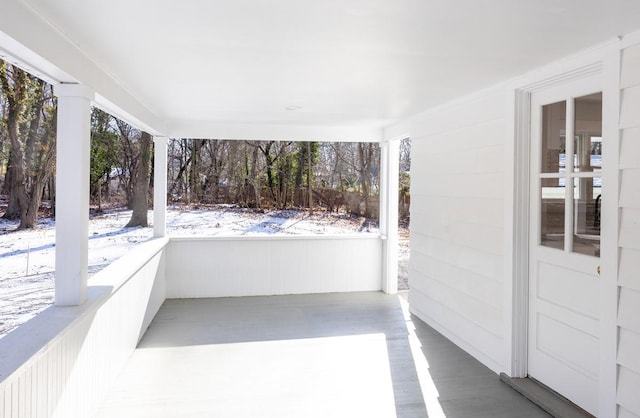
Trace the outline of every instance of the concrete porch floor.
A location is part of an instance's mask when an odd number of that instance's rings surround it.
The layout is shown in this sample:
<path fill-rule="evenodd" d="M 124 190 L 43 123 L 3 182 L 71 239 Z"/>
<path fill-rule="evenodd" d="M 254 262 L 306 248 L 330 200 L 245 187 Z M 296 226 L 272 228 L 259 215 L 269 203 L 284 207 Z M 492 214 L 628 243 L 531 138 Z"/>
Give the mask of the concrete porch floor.
<path fill-rule="evenodd" d="M 357 293 L 209 299 L 167 300 L 154 320 L 126 368 L 97 414 L 98 418 L 185 417 L 442 417 L 452 418 L 465 417 L 484 418 L 549 417 L 546 413 L 501 382 L 498 376 L 418 319 L 408 314 L 406 301 L 403 297 L 374 292 Z"/>

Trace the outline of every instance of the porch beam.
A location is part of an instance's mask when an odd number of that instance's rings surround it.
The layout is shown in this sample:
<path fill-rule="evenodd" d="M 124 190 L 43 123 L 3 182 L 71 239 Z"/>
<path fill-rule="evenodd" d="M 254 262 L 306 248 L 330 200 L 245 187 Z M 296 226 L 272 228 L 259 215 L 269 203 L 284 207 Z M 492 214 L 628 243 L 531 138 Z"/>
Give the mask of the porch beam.
<path fill-rule="evenodd" d="M 167 192 L 167 167 L 168 137 L 156 136 L 154 138 L 154 187 L 153 208 L 154 218 L 153 225 L 154 237 L 164 237 L 166 233 Z"/>
<path fill-rule="evenodd" d="M 90 130 L 91 104 L 95 93 L 81 84 L 56 84 L 53 92 L 58 97 L 57 120 L 56 188 L 56 199 L 55 210 L 56 216 L 55 287 L 55 305 L 60 306 L 74 306 L 82 304 L 86 298 L 88 271 L 89 173 L 90 165 Z"/>
<path fill-rule="evenodd" d="M 389 140 L 381 143 L 381 168 L 380 191 L 380 230 L 383 238 L 382 255 L 382 288 L 385 293 L 390 294 L 395 294 L 398 290 L 398 251 L 399 247 L 398 234 L 398 209 L 399 159 L 399 154 L 400 140 Z"/>

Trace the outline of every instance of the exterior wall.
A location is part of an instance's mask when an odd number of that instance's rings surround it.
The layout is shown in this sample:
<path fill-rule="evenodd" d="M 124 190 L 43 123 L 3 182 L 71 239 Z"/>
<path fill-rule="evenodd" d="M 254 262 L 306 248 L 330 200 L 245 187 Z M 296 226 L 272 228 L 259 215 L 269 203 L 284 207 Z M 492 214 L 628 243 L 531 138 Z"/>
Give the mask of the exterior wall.
<path fill-rule="evenodd" d="M 411 129 L 412 147 L 410 294 L 411 311 L 496 372 L 504 370 L 503 315 L 503 278 L 504 254 L 503 250 L 505 182 L 504 178 L 507 98 L 504 89 L 495 88 L 473 98 L 421 116 L 412 121 Z"/>
<path fill-rule="evenodd" d="M 621 114 L 620 123 L 621 133 L 620 156 L 620 193 L 619 206 L 621 218 L 619 240 L 620 253 L 619 262 L 619 292 L 618 321 L 619 331 L 618 354 L 618 388 L 617 401 L 619 405 L 619 416 L 625 418 L 640 417 L 640 342 L 640 43 L 623 50 L 621 78 Z"/>
<path fill-rule="evenodd" d="M 382 241 L 379 236 L 373 235 L 299 237 L 299 236 L 220 238 L 172 238 L 167 253 L 167 298 L 193 298 L 294 294 L 382 290 Z"/>
<path fill-rule="evenodd" d="M 91 417 L 131 354 L 165 298 L 165 261 L 164 250 L 167 240 L 155 240 L 136 247 L 132 252 L 113 263 L 89 280 L 89 301 L 78 307 L 51 307 L 0 340 L 0 418 L 31 417 Z"/>

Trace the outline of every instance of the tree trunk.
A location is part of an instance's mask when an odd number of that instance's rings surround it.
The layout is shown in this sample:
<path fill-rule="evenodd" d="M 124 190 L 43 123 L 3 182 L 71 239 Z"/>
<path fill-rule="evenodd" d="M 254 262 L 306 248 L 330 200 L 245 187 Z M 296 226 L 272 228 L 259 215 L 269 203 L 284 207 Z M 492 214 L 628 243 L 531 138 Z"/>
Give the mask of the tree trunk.
<path fill-rule="evenodd" d="M 6 125 L 7 133 L 11 149 L 11 156 L 8 169 L 11 173 L 9 188 L 10 196 L 9 200 L 15 199 L 14 204 L 17 202 L 21 222 L 18 229 L 23 229 L 26 227 L 24 222 L 27 210 L 28 202 L 28 197 L 26 191 L 26 173 L 24 149 L 20 139 L 20 123 L 25 115 L 28 92 L 27 86 L 28 82 L 28 78 L 26 73 L 16 67 L 11 66 L 13 77 L 12 84 L 8 80 L 7 66 L 4 63 L 0 69 L 0 82 L 2 89 L 7 101 Z"/>
<path fill-rule="evenodd" d="M 55 218 L 56 197 L 55 180 L 55 176 L 51 175 L 48 182 L 49 196 L 51 211 L 52 216 Z"/>
<path fill-rule="evenodd" d="M 370 171 L 372 163 L 372 157 L 373 153 L 372 144 L 358 143 L 358 148 L 359 170 L 362 191 L 364 206 L 364 216 L 367 218 L 372 218 L 372 213 L 370 200 L 371 190 L 371 186 Z"/>
<path fill-rule="evenodd" d="M 18 202 L 17 197 L 13 189 L 14 185 L 13 177 L 14 177 L 13 170 L 14 172 L 14 153 L 10 151 L 9 154 L 7 171 L 5 176 L 4 189 L 4 193 L 6 193 L 8 197 L 8 205 L 6 210 L 2 218 L 9 220 L 16 220 L 20 218 L 20 207 Z"/>
<path fill-rule="evenodd" d="M 313 208 L 312 185 L 312 163 L 311 146 L 311 142 L 307 142 L 307 154 L 308 164 L 307 171 L 308 203 L 310 212 L 313 212 Z"/>
<path fill-rule="evenodd" d="M 150 175 L 149 171 L 150 165 L 151 146 L 152 138 L 150 134 L 142 131 L 140 142 L 140 151 L 139 155 L 140 161 L 136 164 L 133 200 L 133 212 L 130 220 L 126 227 L 132 227 L 139 226 L 148 227 L 147 215 L 148 211 L 148 201 L 149 179 Z"/>

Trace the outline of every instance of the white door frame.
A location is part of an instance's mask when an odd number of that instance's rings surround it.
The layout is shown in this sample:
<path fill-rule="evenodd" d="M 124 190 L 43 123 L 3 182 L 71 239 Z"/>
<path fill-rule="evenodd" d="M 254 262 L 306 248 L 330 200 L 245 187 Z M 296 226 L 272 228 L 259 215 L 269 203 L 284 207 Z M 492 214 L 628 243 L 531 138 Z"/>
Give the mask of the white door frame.
<path fill-rule="evenodd" d="M 602 178 L 606 188 L 607 198 L 603 200 L 602 213 L 600 300 L 601 311 L 600 326 L 600 363 L 598 389 L 599 417 L 616 417 L 616 391 L 617 369 L 616 362 L 617 340 L 617 284 L 618 236 L 619 132 L 618 125 L 620 105 L 620 41 L 616 40 L 562 62 L 544 68 L 515 81 L 509 90 L 514 93 L 508 97 L 508 138 L 513 138 L 506 146 L 506 173 L 514 173 L 506 176 L 504 293 L 505 301 L 505 373 L 512 377 L 527 377 L 529 247 L 530 175 L 529 164 L 531 140 L 530 135 L 531 93 L 563 84 L 568 81 L 599 73 L 603 75 L 603 135 L 606 139 L 603 149 L 604 160 Z"/>

